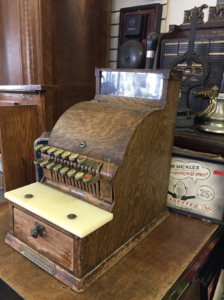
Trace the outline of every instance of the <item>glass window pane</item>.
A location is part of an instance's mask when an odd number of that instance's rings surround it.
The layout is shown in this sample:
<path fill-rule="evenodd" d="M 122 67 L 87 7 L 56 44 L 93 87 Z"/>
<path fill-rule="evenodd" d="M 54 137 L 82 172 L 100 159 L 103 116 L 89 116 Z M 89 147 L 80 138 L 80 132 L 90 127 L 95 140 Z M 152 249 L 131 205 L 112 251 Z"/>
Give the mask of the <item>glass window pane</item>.
<path fill-rule="evenodd" d="M 161 99 L 162 95 L 163 79 L 163 74 L 158 73 L 130 72 L 120 72 L 114 71 L 110 72 L 104 71 L 101 74 L 101 94 L 128 97 L 132 97 L 152 99 Z"/>

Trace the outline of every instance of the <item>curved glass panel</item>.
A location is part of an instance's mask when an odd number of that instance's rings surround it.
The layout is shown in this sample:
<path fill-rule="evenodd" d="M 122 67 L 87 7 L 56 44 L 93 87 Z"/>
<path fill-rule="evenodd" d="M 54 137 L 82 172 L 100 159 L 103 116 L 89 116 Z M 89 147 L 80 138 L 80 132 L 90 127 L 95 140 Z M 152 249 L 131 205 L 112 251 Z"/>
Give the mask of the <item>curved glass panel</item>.
<path fill-rule="evenodd" d="M 100 94 L 128 97 L 133 97 L 151 99 L 156 99 L 160 100 L 162 96 L 163 80 L 163 73 L 132 72 L 106 71 L 101 72 L 101 87 Z"/>

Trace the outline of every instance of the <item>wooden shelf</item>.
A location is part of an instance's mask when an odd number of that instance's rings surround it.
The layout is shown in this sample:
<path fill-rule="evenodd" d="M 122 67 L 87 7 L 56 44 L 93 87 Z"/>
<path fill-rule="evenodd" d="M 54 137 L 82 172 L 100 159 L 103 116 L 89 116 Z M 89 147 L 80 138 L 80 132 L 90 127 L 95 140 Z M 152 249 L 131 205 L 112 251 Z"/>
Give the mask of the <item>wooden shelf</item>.
<path fill-rule="evenodd" d="M 174 146 L 194 151 L 209 153 L 220 155 L 224 156 L 224 135 L 220 134 L 211 133 L 200 131 L 199 129 L 195 128 L 193 132 L 175 132 L 174 145 Z M 194 126 L 197 127 L 197 125 Z"/>

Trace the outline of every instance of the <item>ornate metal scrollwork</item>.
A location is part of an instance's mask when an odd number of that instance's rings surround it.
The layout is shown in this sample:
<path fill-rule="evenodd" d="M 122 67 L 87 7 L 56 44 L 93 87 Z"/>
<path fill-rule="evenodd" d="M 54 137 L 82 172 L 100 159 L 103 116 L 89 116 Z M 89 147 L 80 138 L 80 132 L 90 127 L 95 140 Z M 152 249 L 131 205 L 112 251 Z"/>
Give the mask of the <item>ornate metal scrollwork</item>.
<path fill-rule="evenodd" d="M 203 9 L 208 8 L 208 5 L 204 4 L 199 7 L 197 7 L 198 11 L 197 16 L 197 24 L 203 24 L 204 22 L 204 14 Z M 193 9 L 189 9 L 191 10 L 185 10 L 184 13 L 184 17 L 183 24 L 187 24 L 191 23 L 191 21 L 193 13 Z"/>
<path fill-rule="evenodd" d="M 196 112 L 197 116 L 203 117 L 201 116 L 207 117 L 211 116 L 215 111 L 217 107 L 217 98 L 219 90 L 218 86 L 214 86 L 210 89 L 194 90 L 195 97 L 201 97 L 205 99 L 209 99 L 209 105 L 202 111 L 197 113 Z"/>
<path fill-rule="evenodd" d="M 177 115 L 176 126 L 176 130 L 190 130 L 190 126 L 192 126 L 194 122 L 194 115 L 192 111 L 189 106 L 189 94 L 191 89 L 196 87 L 202 84 L 206 81 L 209 76 L 211 70 L 210 65 L 207 61 L 206 57 L 201 56 L 197 55 L 194 49 L 196 31 L 197 23 L 197 17 L 200 11 L 199 8 L 195 7 L 192 12 L 191 25 L 189 37 L 188 50 L 182 55 L 172 60 L 170 64 L 170 69 L 182 70 L 184 75 L 181 84 L 181 97 L 179 101 Z"/>
<path fill-rule="evenodd" d="M 208 22 L 215 22 L 224 21 L 224 4 L 219 4 L 221 5 L 218 5 L 214 7 L 210 7 L 209 9 L 209 13 Z"/>
<path fill-rule="evenodd" d="M 176 58 L 171 62 L 170 67 L 171 69 L 182 70 L 183 72 L 183 79 L 181 83 L 181 91 L 184 92 L 189 92 L 189 90 L 200 85 L 201 84 L 203 84 L 208 77 L 210 73 L 210 66 L 206 59 L 204 57 L 197 55 L 195 51 L 191 48 L 183 55 Z M 181 64 L 183 63 L 186 62 L 187 66 L 182 66 Z M 192 65 L 194 61 L 198 65 Z M 200 71 L 200 73 L 197 72 Z"/>

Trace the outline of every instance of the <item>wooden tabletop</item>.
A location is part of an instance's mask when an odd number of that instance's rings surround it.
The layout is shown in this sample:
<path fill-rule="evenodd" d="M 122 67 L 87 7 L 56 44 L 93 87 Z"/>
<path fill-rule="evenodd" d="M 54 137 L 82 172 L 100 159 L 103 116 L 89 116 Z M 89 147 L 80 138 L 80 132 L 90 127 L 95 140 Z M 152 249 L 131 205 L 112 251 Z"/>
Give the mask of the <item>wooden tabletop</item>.
<path fill-rule="evenodd" d="M 0 277 L 9 285 L 21 296 L 27 300 L 49 300 L 53 299 L 58 300 L 105 300 L 103 299 L 112 300 L 141 300 L 145 299 L 150 300 L 161 300 L 175 283 L 184 271 L 198 255 L 200 250 L 204 248 L 218 228 L 218 225 L 207 223 L 202 221 L 177 214 L 171 213 L 168 218 L 124 257 L 90 287 L 86 291 L 79 294 L 73 291 L 24 257 L 9 246 L 5 244 L 4 240 L 8 229 L 8 203 L 4 200 L 0 205 Z"/>

